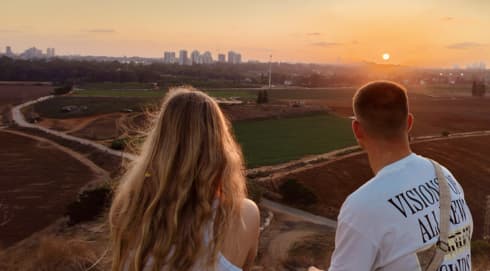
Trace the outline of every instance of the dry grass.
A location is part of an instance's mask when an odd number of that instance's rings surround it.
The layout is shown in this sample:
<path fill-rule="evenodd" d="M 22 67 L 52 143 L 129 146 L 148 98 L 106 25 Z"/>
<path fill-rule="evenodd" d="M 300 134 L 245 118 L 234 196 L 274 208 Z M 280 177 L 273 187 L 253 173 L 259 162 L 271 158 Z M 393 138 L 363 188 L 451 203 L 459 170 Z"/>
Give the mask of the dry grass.
<path fill-rule="evenodd" d="M 475 240 L 473 241 L 472 242 L 472 270 L 477 271 L 489 271 L 490 269 L 490 243 L 489 241 L 481 240 Z"/>
<path fill-rule="evenodd" d="M 89 242 L 73 239 L 69 239 L 53 236 L 47 236 L 40 239 L 39 243 L 23 253 L 17 253 L 14 255 L 9 255 L 0 253 L 0 270 L 20 271 L 84 271 L 91 267 L 98 259 L 94 249 Z M 89 270 L 94 271 L 102 270 L 96 266 Z"/>
<path fill-rule="evenodd" d="M 328 262 L 331 256 L 331 252 L 333 251 L 333 244 L 332 240 L 333 236 L 332 234 L 320 233 L 322 234 L 314 234 L 309 236 L 303 240 L 294 243 L 290 248 L 288 252 L 288 258 L 284 265 L 287 269 L 295 270 L 299 268 L 305 268 L 309 266 L 315 266 L 326 269 L 328 266 Z"/>

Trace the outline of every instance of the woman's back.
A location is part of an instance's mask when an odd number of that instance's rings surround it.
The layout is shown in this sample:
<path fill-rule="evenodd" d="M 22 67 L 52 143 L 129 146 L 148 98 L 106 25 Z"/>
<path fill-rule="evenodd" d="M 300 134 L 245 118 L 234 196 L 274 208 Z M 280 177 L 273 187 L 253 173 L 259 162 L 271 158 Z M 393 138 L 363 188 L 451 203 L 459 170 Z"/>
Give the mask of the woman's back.
<path fill-rule="evenodd" d="M 223 250 L 218 253 L 215 270 L 220 271 L 234 271 L 249 270 L 257 252 L 260 223 L 259 211 L 256 205 L 253 201 L 247 199 L 243 201 L 241 213 L 241 219 L 236 220 L 229 232 L 225 234 Z M 212 223 L 204 234 L 204 238 L 205 242 L 209 242 L 213 235 L 212 228 Z M 154 261 L 152 257 L 150 257 L 145 266 L 144 271 L 148 271 L 152 268 Z M 203 262 L 197 262 L 193 267 L 192 271 L 198 271 L 203 269 Z M 124 269 L 125 271 L 129 270 L 128 265 L 130 261 L 128 261 Z M 161 270 L 167 271 L 163 266 Z"/>
<path fill-rule="evenodd" d="M 141 271 L 149 264 L 152 271 L 160 270 L 163 265 L 169 270 L 192 271 L 194 267 L 203 270 L 207 268 L 213 270 L 217 268 L 216 263 L 222 268 L 242 267 L 246 270 L 253 260 L 258 242 L 259 222 L 259 213 L 254 203 L 246 199 L 246 192 L 243 156 L 240 148 L 234 139 L 231 126 L 222 113 L 216 101 L 202 92 L 186 89 L 176 89 L 167 95 L 138 156 L 122 179 L 115 194 L 109 217 L 112 237 L 113 262 L 112 271 L 119 271 L 127 267 L 128 271 Z M 214 234 L 204 234 L 211 223 Z M 213 207 L 215 201 L 220 203 Z"/>

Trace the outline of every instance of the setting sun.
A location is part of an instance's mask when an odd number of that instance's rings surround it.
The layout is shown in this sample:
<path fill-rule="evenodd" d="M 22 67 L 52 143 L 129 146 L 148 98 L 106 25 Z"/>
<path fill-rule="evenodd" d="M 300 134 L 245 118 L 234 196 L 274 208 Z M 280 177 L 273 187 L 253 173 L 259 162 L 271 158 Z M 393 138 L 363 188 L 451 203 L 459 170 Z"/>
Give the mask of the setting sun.
<path fill-rule="evenodd" d="M 390 54 L 388 53 L 384 53 L 382 56 L 383 60 L 388 61 L 390 58 Z"/>

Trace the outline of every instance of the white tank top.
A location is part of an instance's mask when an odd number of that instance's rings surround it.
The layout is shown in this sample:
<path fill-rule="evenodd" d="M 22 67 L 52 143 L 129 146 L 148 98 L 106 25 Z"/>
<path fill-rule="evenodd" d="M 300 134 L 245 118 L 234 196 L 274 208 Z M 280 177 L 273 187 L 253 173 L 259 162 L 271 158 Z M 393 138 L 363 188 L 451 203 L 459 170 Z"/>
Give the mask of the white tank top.
<path fill-rule="evenodd" d="M 221 254 L 223 253 L 219 253 L 218 256 L 217 262 L 216 271 L 242 271 L 242 269 L 236 266 L 227 259 Z M 151 269 L 153 262 L 153 258 L 150 258 L 146 264 L 143 270 L 146 271 L 152 270 Z M 202 267 L 200 264 L 196 264 L 196 266 L 191 270 L 196 271 L 200 271 Z M 126 262 L 126 263 L 124 267 L 124 271 L 130 270 L 129 269 L 129 265 L 128 267 L 129 262 Z M 160 270 L 165 271 L 169 271 L 164 267 Z"/>
<path fill-rule="evenodd" d="M 220 252 L 218 255 L 217 262 L 216 271 L 242 271 L 242 269 L 236 266 L 232 263 Z M 207 243 L 208 243 L 211 238 L 210 237 L 212 234 L 212 227 L 210 226 L 205 232 L 204 240 L 206 244 Z M 150 257 L 145 265 L 143 271 L 148 271 L 150 270 L 154 260 Z M 193 268 L 192 270 L 195 271 L 201 271 L 202 266 L 203 265 L 198 262 Z M 124 267 L 124 271 L 125 271 L 129 270 L 128 263 L 129 265 L 129 261 L 127 261 Z M 213 204 L 213 207 L 216 208 L 218 202 L 216 200 Z M 168 271 L 164 266 L 161 270 L 162 271 Z"/>

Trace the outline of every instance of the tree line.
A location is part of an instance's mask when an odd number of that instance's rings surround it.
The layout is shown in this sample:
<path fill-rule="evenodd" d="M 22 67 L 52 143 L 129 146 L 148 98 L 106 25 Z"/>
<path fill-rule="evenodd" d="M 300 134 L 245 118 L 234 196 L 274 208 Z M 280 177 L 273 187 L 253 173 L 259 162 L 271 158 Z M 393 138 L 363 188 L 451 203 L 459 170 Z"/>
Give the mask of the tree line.
<path fill-rule="evenodd" d="M 146 64 L 132 62 L 124 63 L 117 61 L 71 60 L 61 58 L 30 60 L 13 59 L 6 57 L 0 57 L 0 81 L 48 81 L 62 85 L 98 82 L 138 82 L 142 83 L 157 82 L 160 87 L 166 87 L 186 84 L 204 88 L 209 87 L 256 87 L 268 84 L 268 63 L 247 63 L 235 65 L 225 63 L 204 65 L 182 66 L 175 64 L 166 64 L 158 62 Z M 364 78 L 356 72 L 343 68 L 323 66 L 314 64 L 300 64 L 272 63 L 272 84 L 277 85 L 289 84 L 297 86 L 312 87 L 319 87 L 342 84 L 349 84 L 363 82 Z"/>

